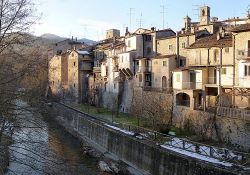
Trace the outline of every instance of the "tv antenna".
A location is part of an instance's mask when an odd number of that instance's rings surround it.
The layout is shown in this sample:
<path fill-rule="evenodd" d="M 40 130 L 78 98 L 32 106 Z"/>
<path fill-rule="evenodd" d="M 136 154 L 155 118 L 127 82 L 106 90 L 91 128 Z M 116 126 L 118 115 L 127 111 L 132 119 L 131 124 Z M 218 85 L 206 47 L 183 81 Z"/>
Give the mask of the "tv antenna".
<path fill-rule="evenodd" d="M 137 23 L 140 29 L 141 28 L 142 28 L 143 23 L 142 14 L 141 12 L 140 17 L 141 18 L 137 19 Z"/>
<path fill-rule="evenodd" d="M 167 9 L 165 5 L 162 5 L 160 6 L 162 10 L 161 12 L 162 16 L 162 21 L 163 19 L 162 23 L 163 21 L 163 30 L 165 27 L 165 14 L 167 14 L 167 10 L 166 12 Z"/>
<path fill-rule="evenodd" d="M 132 30 L 132 14 L 134 14 L 135 8 L 130 8 L 129 11 L 129 15 L 130 19 L 129 24 L 130 22 L 130 30 Z"/>
<path fill-rule="evenodd" d="M 193 9 L 192 9 L 194 13 L 192 14 L 198 18 L 198 22 L 199 20 L 199 13 L 200 7 L 203 5 L 192 5 L 193 7 Z"/>

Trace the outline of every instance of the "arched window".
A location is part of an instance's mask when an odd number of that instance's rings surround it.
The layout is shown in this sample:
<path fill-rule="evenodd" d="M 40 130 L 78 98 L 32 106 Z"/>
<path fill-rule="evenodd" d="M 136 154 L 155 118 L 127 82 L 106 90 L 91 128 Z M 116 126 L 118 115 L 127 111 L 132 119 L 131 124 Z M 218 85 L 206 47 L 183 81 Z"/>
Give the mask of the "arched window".
<path fill-rule="evenodd" d="M 162 88 L 165 89 L 167 88 L 167 80 L 166 76 L 163 76 L 162 79 Z"/>

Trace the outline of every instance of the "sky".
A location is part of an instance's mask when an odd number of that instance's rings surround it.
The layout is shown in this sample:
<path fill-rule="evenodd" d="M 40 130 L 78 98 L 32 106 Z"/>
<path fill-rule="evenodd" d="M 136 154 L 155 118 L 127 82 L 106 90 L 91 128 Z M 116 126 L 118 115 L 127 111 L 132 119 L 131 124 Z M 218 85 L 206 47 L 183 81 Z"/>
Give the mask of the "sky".
<path fill-rule="evenodd" d="M 94 40 L 100 40 L 105 38 L 105 30 L 115 28 L 120 30 L 121 34 L 125 33 L 125 27 L 128 26 L 130 31 L 134 31 L 140 27 L 147 28 L 156 27 L 156 29 L 171 28 L 175 31 L 179 30 L 184 26 L 184 22 L 183 18 L 187 15 L 194 21 L 198 21 L 198 15 L 199 11 L 197 10 L 200 6 L 207 5 L 211 8 L 211 17 L 217 17 L 221 20 L 233 17 L 246 17 L 247 8 L 250 4 L 250 0 L 171 0 L 173 1 L 167 0 L 35 0 L 37 14 L 41 15 L 40 19 L 32 29 L 32 33 L 39 36 L 45 33 L 49 33 L 59 35 L 59 36 L 71 38 L 71 36 L 79 38 L 86 38 Z M 131 12 L 131 26 L 130 23 L 130 10 Z M 164 14 L 165 21 L 163 24 L 163 15 Z M 163 6 L 165 7 L 163 11 Z"/>

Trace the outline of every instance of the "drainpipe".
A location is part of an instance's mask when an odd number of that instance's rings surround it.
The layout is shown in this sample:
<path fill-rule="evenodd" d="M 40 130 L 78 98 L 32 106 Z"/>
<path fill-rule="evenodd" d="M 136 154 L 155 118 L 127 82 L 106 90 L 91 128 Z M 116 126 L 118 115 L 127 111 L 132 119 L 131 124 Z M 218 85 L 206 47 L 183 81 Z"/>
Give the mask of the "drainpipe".
<path fill-rule="evenodd" d="M 233 33 L 232 37 L 233 35 L 233 108 L 235 108 L 235 88 L 236 82 L 235 81 L 236 75 L 235 70 L 236 72 L 235 63 L 236 55 L 235 38 L 236 34 L 234 35 Z"/>
<path fill-rule="evenodd" d="M 177 30 L 176 35 L 176 48 L 177 62 L 176 66 L 177 64 L 177 69 L 180 65 L 179 52 L 179 35 Z"/>
<path fill-rule="evenodd" d="M 222 52 L 223 48 L 220 48 L 220 59 L 219 74 L 219 84 L 218 88 L 219 102 L 219 106 L 223 105 L 222 104 L 222 99 L 221 94 L 222 96 L 221 82 L 221 78 L 222 64 Z"/>

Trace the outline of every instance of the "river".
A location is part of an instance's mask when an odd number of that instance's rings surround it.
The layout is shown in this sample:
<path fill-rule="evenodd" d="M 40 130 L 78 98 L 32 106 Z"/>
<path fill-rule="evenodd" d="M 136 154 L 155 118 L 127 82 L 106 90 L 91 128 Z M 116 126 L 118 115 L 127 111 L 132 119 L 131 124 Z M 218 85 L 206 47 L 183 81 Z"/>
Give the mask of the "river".
<path fill-rule="evenodd" d="M 81 147 L 81 142 L 79 141 L 68 133 L 61 127 L 52 120 L 47 117 L 48 116 L 43 116 L 36 112 L 26 104 L 22 102 L 22 106 L 28 107 L 31 111 L 26 111 L 19 114 L 18 117 L 19 125 L 22 127 L 14 132 L 14 141 L 10 148 L 10 162 L 9 169 L 6 175 L 41 175 L 46 174 L 57 175 L 102 175 L 105 173 L 101 173 L 97 167 L 98 159 L 87 156 L 83 154 Z"/>

